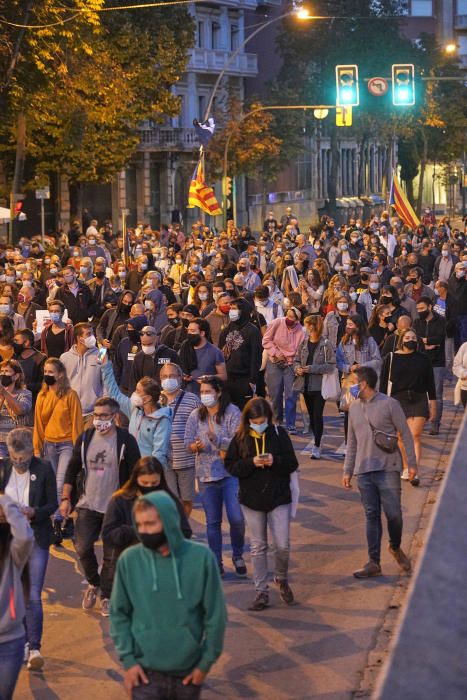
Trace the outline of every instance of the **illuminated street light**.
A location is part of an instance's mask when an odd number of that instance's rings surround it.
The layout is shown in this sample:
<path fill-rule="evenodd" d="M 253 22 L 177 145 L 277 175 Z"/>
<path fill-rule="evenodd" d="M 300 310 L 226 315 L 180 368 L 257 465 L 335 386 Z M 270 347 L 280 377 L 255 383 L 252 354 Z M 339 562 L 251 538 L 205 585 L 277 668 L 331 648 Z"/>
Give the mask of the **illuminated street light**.
<path fill-rule="evenodd" d="M 450 42 L 445 45 L 445 52 L 448 54 L 452 54 L 457 52 L 457 44 L 454 42 Z"/>

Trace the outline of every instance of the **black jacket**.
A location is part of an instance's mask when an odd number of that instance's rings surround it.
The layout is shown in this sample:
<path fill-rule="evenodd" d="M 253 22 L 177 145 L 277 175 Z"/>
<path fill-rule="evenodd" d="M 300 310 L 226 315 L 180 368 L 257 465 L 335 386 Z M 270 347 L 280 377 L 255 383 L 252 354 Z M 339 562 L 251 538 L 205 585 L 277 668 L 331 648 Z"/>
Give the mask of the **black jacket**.
<path fill-rule="evenodd" d="M 429 321 L 418 318 L 413 323 L 413 328 L 419 338 L 426 338 L 428 346 L 433 345 L 436 347 L 431 350 L 425 349 L 424 352 L 430 358 L 433 367 L 445 367 L 445 350 L 446 328 L 446 322 L 444 318 L 433 311 L 433 318 Z"/>
<path fill-rule="evenodd" d="M 227 371 L 229 379 L 239 376 L 248 377 L 250 383 L 256 384 L 258 374 L 261 364 L 262 353 L 261 334 L 257 327 L 248 321 L 248 322 L 240 326 L 236 323 L 231 323 L 221 332 L 219 340 L 219 347 L 224 353 Z"/>
<path fill-rule="evenodd" d="M 129 499 L 119 495 L 114 495 L 110 501 L 104 519 L 102 529 L 102 538 L 104 542 L 114 548 L 119 553 L 128 547 L 139 542 L 134 525 L 132 514 L 133 505 L 136 499 Z M 180 525 L 185 538 L 189 539 L 192 535 L 192 531 L 181 503 L 168 489 L 167 492 L 173 499 L 179 512 L 180 518 Z"/>
<path fill-rule="evenodd" d="M 51 516 L 58 508 L 56 478 L 51 463 L 33 456 L 31 460 L 29 470 L 30 474 L 29 493 L 28 505 L 36 511 L 34 517 L 30 522 L 36 542 L 41 549 L 48 549 L 53 540 L 53 530 Z M 12 468 L 10 460 L 2 460 L 0 470 L 4 472 L 2 477 L 3 487 L 0 483 L 0 488 L 4 488 L 8 482 Z"/>
<path fill-rule="evenodd" d="M 154 378 L 158 383 L 160 380 L 160 371 L 163 366 L 169 362 L 180 365 L 180 360 L 177 352 L 166 346 L 160 344 L 156 348 L 155 355 L 146 355 L 142 350 L 135 354 L 130 373 L 129 386 L 129 396 L 134 391 L 139 380 L 146 376 Z"/>
<path fill-rule="evenodd" d="M 86 457 L 88 448 L 95 431 L 94 426 L 81 434 L 74 446 L 72 456 L 68 465 L 65 476 L 65 483 L 72 485 L 72 492 L 71 501 L 74 506 L 84 492 L 85 483 L 87 474 Z M 117 427 L 117 449 L 119 473 L 119 483 L 120 487 L 128 480 L 135 464 L 141 456 L 139 448 L 136 440 L 127 430 Z"/>
<path fill-rule="evenodd" d="M 298 468 L 298 463 L 290 437 L 283 428 L 271 425 L 267 429 L 265 435 L 265 452 L 273 455 L 273 462 L 272 467 L 258 468 L 254 465 L 253 458 L 257 453 L 254 437 L 248 436 L 248 457 L 241 457 L 238 439 L 235 435 L 230 444 L 225 459 L 225 467 L 228 472 L 239 479 L 239 500 L 242 505 L 257 511 L 268 512 L 281 505 L 291 503 L 290 474 Z M 259 442 L 261 452 L 262 444 L 261 438 Z"/>
<path fill-rule="evenodd" d="M 69 290 L 67 285 L 59 288 L 56 293 L 55 300 L 59 300 L 63 302 L 68 313 L 70 319 L 74 325 L 80 322 L 87 322 L 89 317 L 93 316 L 96 310 L 96 305 L 95 305 L 92 293 L 88 285 L 78 282 L 79 288 L 76 296 Z"/>

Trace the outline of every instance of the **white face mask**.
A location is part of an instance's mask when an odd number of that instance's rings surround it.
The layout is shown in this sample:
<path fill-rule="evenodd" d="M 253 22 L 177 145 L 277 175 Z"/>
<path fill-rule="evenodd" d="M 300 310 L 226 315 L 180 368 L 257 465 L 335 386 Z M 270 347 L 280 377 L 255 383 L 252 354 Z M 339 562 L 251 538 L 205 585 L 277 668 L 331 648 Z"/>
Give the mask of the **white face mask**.
<path fill-rule="evenodd" d="M 93 334 L 83 339 L 83 342 L 86 347 L 86 348 L 90 349 L 95 347 L 97 343 L 96 338 Z"/>
<path fill-rule="evenodd" d="M 153 345 L 142 345 L 141 348 L 144 354 L 149 355 L 154 354 L 155 350 L 155 344 Z"/>
<path fill-rule="evenodd" d="M 214 406 L 217 402 L 217 398 L 215 395 L 211 394 L 201 394 L 200 397 L 201 402 L 204 406 L 209 407 L 210 407 Z"/>
<path fill-rule="evenodd" d="M 198 295 L 200 300 L 202 301 L 206 301 L 208 298 L 208 293 L 204 292 L 200 292 Z"/>
<path fill-rule="evenodd" d="M 371 282 L 369 285 L 370 290 L 373 291 L 378 291 L 379 287 L 379 283 Z"/>
<path fill-rule="evenodd" d="M 240 315 L 240 311 L 237 309 L 231 309 L 229 312 L 229 317 L 231 321 L 236 321 L 239 319 Z"/>
<path fill-rule="evenodd" d="M 344 311 L 348 310 L 348 304 L 344 302 L 339 302 L 341 303 L 337 303 L 337 309 L 340 311 Z"/>
<path fill-rule="evenodd" d="M 133 393 L 130 398 L 130 399 L 132 406 L 137 407 L 142 407 L 143 405 L 143 397 L 135 392 L 133 392 Z"/>
<path fill-rule="evenodd" d="M 102 420 L 94 418 L 93 423 L 94 427 L 98 433 L 104 433 L 108 431 L 112 427 L 113 421 L 111 420 Z"/>

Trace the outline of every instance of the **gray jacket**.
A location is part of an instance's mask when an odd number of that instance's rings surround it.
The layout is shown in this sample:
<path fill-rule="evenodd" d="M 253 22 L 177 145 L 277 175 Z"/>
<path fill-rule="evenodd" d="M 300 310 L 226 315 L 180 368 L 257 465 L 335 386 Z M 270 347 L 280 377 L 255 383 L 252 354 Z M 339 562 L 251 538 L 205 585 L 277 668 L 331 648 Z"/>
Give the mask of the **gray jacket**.
<path fill-rule="evenodd" d="M 103 388 L 101 372 L 101 365 L 97 363 L 98 352 L 98 348 L 91 348 L 83 355 L 79 355 L 75 344 L 71 349 L 61 355 L 60 359 L 64 364 L 71 387 L 78 394 L 81 404 L 83 415 L 87 415 L 93 412 L 95 401 L 103 395 Z"/>
<path fill-rule="evenodd" d="M 323 326 L 323 331 L 322 333 L 323 337 L 328 339 L 335 351 L 337 346 L 337 342 L 339 323 L 339 314 L 335 311 L 331 311 L 325 316 Z"/>
<path fill-rule="evenodd" d="M 335 353 L 331 344 L 327 338 L 321 337 L 315 350 L 313 358 L 313 363 L 310 367 L 308 385 L 308 391 L 320 391 L 322 382 L 322 375 L 330 373 L 336 368 L 336 362 Z M 299 367 L 304 367 L 308 366 L 308 343 L 309 339 L 308 336 L 300 343 L 294 360 L 293 367 L 295 374 Z M 293 387 L 294 391 L 303 393 L 305 388 L 305 375 L 300 376 L 296 375 L 294 380 Z"/>
<path fill-rule="evenodd" d="M 21 511 L 19 506 L 7 494 L 1 494 L 0 499 L 0 504 L 10 528 L 12 536 L 8 555 L 6 557 L 0 577 L 0 644 L 20 638 L 24 635 L 25 604 L 21 576 L 33 548 L 34 542 L 34 535 L 27 519 Z"/>
<path fill-rule="evenodd" d="M 375 471 L 402 471 L 402 459 L 399 449 L 392 453 L 386 453 L 376 445 L 370 423 L 374 429 L 393 435 L 399 432 L 406 451 L 409 465 L 416 467 L 416 460 L 413 439 L 408 427 L 404 413 L 398 401 L 381 393 L 377 392 L 369 402 L 359 398 L 350 405 L 347 448 L 344 466 L 344 475 L 358 475 Z"/>

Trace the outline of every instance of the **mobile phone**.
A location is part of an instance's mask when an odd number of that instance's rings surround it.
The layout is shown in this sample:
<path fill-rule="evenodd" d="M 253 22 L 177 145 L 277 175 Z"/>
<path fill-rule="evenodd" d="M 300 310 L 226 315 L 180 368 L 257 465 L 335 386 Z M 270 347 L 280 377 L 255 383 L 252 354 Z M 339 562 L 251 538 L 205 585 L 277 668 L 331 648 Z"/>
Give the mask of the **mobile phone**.
<path fill-rule="evenodd" d="M 262 453 L 258 455 L 259 458 L 264 460 L 265 459 L 269 458 L 270 454 L 268 453 Z"/>
<path fill-rule="evenodd" d="M 107 353 L 107 348 L 103 347 L 101 347 L 98 352 L 98 363 L 101 364 L 103 360 Z"/>

